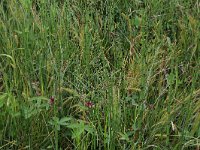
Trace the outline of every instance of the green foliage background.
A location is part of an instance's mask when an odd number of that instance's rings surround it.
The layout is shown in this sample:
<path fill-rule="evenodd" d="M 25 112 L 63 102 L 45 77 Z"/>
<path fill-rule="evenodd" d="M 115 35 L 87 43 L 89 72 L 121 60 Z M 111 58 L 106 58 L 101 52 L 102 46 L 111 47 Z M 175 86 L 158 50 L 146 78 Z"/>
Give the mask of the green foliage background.
<path fill-rule="evenodd" d="M 54 0 L 0 0 L 0 7 L 0 132 L 0 149 L 114 149 L 199 149 L 200 145 L 200 49 L 200 13 L 199 0 L 85 0 L 58 1 Z M 50 103 L 50 99 L 53 95 L 55 100 L 52 106 Z M 85 104 L 92 102 L 91 108 Z"/>

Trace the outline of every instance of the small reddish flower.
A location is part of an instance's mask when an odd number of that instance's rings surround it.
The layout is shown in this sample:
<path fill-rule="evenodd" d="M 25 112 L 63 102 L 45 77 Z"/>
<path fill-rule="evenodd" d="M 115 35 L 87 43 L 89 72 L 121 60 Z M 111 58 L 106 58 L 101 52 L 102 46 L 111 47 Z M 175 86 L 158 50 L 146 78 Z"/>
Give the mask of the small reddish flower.
<path fill-rule="evenodd" d="M 89 108 L 95 107 L 94 106 L 94 104 L 90 101 L 89 101 L 85 103 L 85 106 Z"/>
<path fill-rule="evenodd" d="M 55 100 L 53 96 L 51 96 L 49 101 L 50 105 L 53 105 Z"/>

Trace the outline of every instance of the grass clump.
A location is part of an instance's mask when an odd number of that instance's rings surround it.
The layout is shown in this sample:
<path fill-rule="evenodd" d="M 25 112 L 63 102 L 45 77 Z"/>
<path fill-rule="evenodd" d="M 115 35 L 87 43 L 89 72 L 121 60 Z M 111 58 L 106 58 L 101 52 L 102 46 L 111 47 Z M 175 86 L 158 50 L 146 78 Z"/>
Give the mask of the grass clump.
<path fill-rule="evenodd" d="M 0 108 L 0 149 L 112 149 L 199 149 L 200 145 L 200 82 L 200 41 L 199 2 L 188 0 L 165 1 L 157 0 L 145 1 L 132 0 L 88 1 L 28 0 L 15 0 L 11 1 L 1 0 L 0 5 Z"/>

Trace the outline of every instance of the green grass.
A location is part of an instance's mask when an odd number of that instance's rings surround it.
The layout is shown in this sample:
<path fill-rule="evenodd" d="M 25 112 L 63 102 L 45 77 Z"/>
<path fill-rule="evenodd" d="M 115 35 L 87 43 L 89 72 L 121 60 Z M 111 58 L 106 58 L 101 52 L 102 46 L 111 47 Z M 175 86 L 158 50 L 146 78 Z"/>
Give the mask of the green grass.
<path fill-rule="evenodd" d="M 69 1 L 43 0 L 14 0 L 10 1 L 0 0 L 0 7 L 0 142 L 0 149 L 53 149 L 57 150 L 72 149 L 85 150 L 89 149 L 122 150 L 152 150 L 179 150 L 200 149 L 200 42 L 200 2 L 196 0 L 103 0 L 73 0 Z M 50 97 L 54 97 L 55 101 L 50 104 Z M 91 108 L 87 106 L 88 102 L 94 104 Z"/>

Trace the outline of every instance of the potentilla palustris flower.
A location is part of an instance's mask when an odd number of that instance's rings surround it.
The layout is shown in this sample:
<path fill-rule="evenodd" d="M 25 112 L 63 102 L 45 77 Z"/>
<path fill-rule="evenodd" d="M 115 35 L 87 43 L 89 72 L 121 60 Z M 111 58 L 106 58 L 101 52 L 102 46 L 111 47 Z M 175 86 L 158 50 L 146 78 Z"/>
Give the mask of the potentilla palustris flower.
<path fill-rule="evenodd" d="M 85 106 L 89 108 L 95 107 L 94 106 L 94 104 L 90 101 L 89 101 L 85 103 Z"/>
<path fill-rule="evenodd" d="M 53 105 L 55 100 L 53 96 L 51 96 L 49 102 L 50 105 Z"/>

